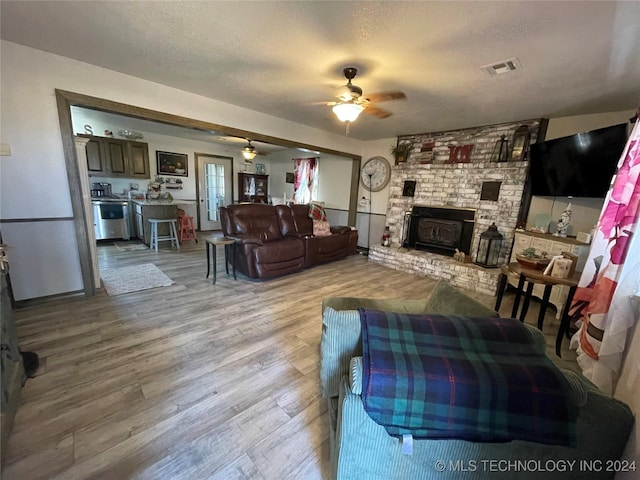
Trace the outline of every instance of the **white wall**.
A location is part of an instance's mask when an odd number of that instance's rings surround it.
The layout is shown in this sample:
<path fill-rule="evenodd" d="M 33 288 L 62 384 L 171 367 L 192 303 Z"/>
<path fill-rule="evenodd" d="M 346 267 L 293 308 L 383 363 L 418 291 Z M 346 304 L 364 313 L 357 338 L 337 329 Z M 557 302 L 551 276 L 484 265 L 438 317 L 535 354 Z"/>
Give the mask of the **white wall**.
<path fill-rule="evenodd" d="M 349 206 L 351 182 L 352 164 L 352 160 L 341 157 L 326 155 L 321 155 L 319 159 L 319 173 L 318 200 L 324 202 L 327 208 L 335 209 L 348 210 Z"/>
<path fill-rule="evenodd" d="M 269 173 L 269 193 L 271 196 L 281 200 L 285 198 L 289 201 L 292 199 L 294 191 L 294 183 L 286 183 L 286 173 L 294 173 L 292 158 L 297 158 L 301 156 L 301 152 L 294 149 L 288 149 L 276 152 L 270 154 L 267 169 L 267 173 Z M 313 154 L 312 156 L 317 156 Z"/>
<path fill-rule="evenodd" d="M 578 133 L 585 132 L 627 122 L 635 114 L 635 110 L 627 110 L 623 111 L 565 117 L 553 118 L 549 120 L 545 140 L 551 140 L 557 138 L 573 135 Z"/>
<path fill-rule="evenodd" d="M 130 76 L 2 40 L 1 44 L 0 73 L 2 89 L 0 121 L 2 125 L 0 142 L 11 145 L 13 153 L 11 157 L 0 157 L 0 214 L 3 236 L 13 239 L 8 251 L 15 298 L 21 300 L 77 290 L 79 266 L 78 250 L 75 238 L 70 238 L 64 222 L 50 222 L 51 235 L 26 240 L 23 227 L 5 220 L 50 217 L 69 217 L 73 215 L 68 186 L 54 90 L 61 89 L 255 132 L 356 154 L 360 154 L 363 142 L 345 136 L 337 135 Z M 26 262 L 25 245 L 49 255 L 40 262 Z M 52 262 L 51 258 L 62 258 L 62 268 Z M 48 274 L 55 268 L 55 275 Z M 34 278 L 44 279 L 35 283 Z M 55 277 L 55 281 L 44 280 Z"/>
<path fill-rule="evenodd" d="M 368 192 L 360 183 L 358 193 L 358 199 L 365 198 L 367 206 L 371 194 L 371 232 L 368 236 L 369 226 L 369 212 L 368 208 L 358 208 L 358 212 L 356 226 L 359 232 L 358 246 L 364 247 L 379 244 L 383 233 L 386 222 L 386 217 L 389 195 L 389 185 L 379 192 Z M 362 149 L 362 167 L 372 157 L 377 156 L 381 156 L 387 159 L 392 169 L 394 168 L 395 161 L 394 157 L 390 154 L 391 147 L 396 145 L 398 139 L 396 137 L 367 142 Z"/>

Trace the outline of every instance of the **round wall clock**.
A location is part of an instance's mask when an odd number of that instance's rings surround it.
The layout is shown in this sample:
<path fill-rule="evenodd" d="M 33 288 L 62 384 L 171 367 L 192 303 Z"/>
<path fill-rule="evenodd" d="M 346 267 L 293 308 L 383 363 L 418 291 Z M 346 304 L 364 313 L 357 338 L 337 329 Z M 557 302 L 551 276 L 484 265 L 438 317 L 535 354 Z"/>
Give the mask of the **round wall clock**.
<path fill-rule="evenodd" d="M 361 170 L 361 182 L 364 188 L 372 192 L 377 192 L 386 187 L 390 180 L 391 172 L 391 168 L 389 162 L 383 156 L 375 156 L 366 161 Z"/>

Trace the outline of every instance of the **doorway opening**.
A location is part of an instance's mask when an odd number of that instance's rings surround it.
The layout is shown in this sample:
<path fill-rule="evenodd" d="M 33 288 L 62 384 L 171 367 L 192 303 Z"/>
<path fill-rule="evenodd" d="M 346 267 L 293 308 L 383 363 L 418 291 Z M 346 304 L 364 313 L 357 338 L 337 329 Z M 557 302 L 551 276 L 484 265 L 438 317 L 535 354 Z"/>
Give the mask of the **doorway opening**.
<path fill-rule="evenodd" d="M 349 224 L 355 224 L 359 175 L 361 156 L 349 153 L 297 142 L 181 116 L 72 92 L 56 89 L 55 91 L 67 177 L 69 185 L 80 264 L 84 294 L 93 296 L 96 292 L 95 270 L 94 265 L 95 249 L 91 249 L 93 236 L 88 233 L 93 227 L 87 219 L 86 213 L 91 207 L 90 202 L 82 196 L 83 185 L 88 188 L 88 179 L 81 175 L 76 151 L 71 113 L 71 106 L 82 107 L 180 127 L 209 132 L 217 132 L 226 135 L 271 143 L 291 148 L 306 149 L 343 157 L 352 161 L 352 169 L 349 214 Z"/>

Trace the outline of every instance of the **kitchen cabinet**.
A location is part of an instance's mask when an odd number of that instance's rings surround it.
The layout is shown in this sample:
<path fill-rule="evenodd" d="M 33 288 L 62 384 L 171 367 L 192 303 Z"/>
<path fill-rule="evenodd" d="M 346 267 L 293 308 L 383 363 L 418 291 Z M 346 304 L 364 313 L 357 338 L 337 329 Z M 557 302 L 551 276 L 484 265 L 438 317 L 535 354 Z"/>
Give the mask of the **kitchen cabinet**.
<path fill-rule="evenodd" d="M 568 252 L 578 257 L 576 265 L 576 271 L 580 272 L 584 269 L 588 256 L 590 246 L 577 240 L 572 238 L 558 237 L 548 234 L 543 234 L 532 232 L 516 231 L 514 237 L 514 241 L 510 259 L 510 262 L 517 262 L 516 254 L 521 253 L 524 249 L 532 247 L 536 249 L 536 253 L 546 252 L 549 257 L 559 255 L 563 252 Z M 556 308 L 558 313 L 555 317 L 559 319 L 568 295 L 569 287 L 562 285 L 557 285 L 552 287 L 549 303 L 553 304 Z M 542 298 L 545 285 L 535 284 L 533 290 L 533 295 L 538 298 Z M 508 278 L 509 283 L 516 287 L 518 283 L 518 277 L 511 274 Z"/>
<path fill-rule="evenodd" d="M 77 135 L 89 140 L 86 146 L 88 172 L 92 176 L 138 178 L 150 179 L 150 172 L 148 148 L 148 143 L 82 134 Z"/>
<path fill-rule="evenodd" d="M 85 147 L 86 151 L 87 163 L 89 175 L 95 174 L 99 175 L 102 174 L 106 174 L 107 169 L 104 157 L 101 153 L 100 148 L 100 141 L 97 139 L 87 135 L 79 135 L 89 139 Z"/>
<path fill-rule="evenodd" d="M 132 141 L 128 141 L 129 170 L 131 175 L 135 178 L 150 178 L 148 144 L 142 142 Z"/>
<path fill-rule="evenodd" d="M 241 202 L 268 203 L 268 175 L 256 174 L 241 172 L 238 175 L 238 201 Z"/>

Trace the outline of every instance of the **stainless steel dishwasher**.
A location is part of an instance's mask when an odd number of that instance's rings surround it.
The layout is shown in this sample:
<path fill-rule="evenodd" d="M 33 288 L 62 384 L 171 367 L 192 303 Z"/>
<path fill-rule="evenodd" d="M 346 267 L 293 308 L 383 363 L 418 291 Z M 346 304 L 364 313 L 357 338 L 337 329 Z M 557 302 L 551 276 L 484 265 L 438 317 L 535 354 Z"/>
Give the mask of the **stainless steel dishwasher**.
<path fill-rule="evenodd" d="M 97 201 L 92 201 L 94 221 L 95 236 L 97 240 L 112 239 L 119 239 L 130 240 L 130 235 L 128 205 L 128 201 L 101 200 Z"/>

